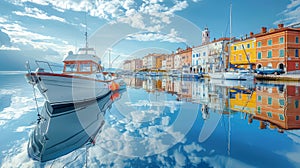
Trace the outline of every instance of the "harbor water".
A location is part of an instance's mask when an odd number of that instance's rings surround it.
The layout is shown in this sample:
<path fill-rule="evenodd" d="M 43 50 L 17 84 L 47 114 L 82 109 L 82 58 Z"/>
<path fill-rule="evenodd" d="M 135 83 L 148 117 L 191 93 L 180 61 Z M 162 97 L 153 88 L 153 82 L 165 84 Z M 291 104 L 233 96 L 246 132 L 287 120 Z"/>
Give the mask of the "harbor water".
<path fill-rule="evenodd" d="M 245 81 L 227 81 L 210 79 L 187 79 L 164 77 L 152 77 L 144 76 L 136 77 L 128 76 L 124 78 L 127 85 L 126 90 L 112 93 L 96 101 L 62 109 L 51 107 L 37 91 L 34 97 L 33 87 L 26 82 L 23 72 L 0 72 L 0 130 L 1 134 L 0 143 L 0 167 L 162 167 L 300 167 L 300 109 L 299 105 L 300 97 L 300 84 L 291 82 Z M 58 115 L 51 116 L 51 110 Z"/>

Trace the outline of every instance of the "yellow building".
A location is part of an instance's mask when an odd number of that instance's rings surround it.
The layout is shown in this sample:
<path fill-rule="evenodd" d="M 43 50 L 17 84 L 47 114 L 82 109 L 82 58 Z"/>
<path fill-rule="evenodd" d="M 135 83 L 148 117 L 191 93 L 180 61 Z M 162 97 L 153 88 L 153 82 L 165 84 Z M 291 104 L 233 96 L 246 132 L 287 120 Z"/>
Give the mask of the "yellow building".
<path fill-rule="evenodd" d="M 247 69 L 251 67 L 250 66 L 251 63 L 252 65 L 252 67 L 255 68 L 256 60 L 256 40 L 253 36 L 253 33 L 251 33 L 250 36 L 250 38 L 248 38 L 233 42 L 231 45 L 230 52 L 230 63 L 235 65 L 239 68 L 243 68 Z M 249 62 L 247 58 L 246 53 L 247 53 L 249 60 Z M 250 64 L 248 63 L 250 62 Z"/>

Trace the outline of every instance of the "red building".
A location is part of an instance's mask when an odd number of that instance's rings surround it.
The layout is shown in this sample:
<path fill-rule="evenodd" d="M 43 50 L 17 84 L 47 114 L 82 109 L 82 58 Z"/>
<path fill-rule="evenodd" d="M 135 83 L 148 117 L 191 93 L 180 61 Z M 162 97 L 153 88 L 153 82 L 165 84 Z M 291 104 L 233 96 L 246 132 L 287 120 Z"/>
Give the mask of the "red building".
<path fill-rule="evenodd" d="M 282 24 L 278 24 L 278 28 L 267 31 L 267 27 L 262 27 L 261 32 L 256 35 L 257 57 L 257 61 L 256 68 L 264 67 L 268 66 L 270 67 L 283 69 L 286 72 L 291 72 L 300 71 L 300 66 L 299 68 L 300 60 L 299 56 L 300 44 L 299 40 L 300 36 L 300 28 L 296 28 L 286 27 Z"/>

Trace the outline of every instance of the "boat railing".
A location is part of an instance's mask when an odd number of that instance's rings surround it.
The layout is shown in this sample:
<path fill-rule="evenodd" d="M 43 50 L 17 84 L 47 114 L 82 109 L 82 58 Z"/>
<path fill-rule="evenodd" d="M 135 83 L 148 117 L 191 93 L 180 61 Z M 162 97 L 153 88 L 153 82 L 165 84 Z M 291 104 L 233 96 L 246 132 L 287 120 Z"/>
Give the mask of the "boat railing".
<path fill-rule="evenodd" d="M 52 64 L 46 61 L 43 61 L 35 60 L 35 62 L 37 66 L 39 69 L 43 69 L 43 71 L 48 72 L 54 73 L 54 72 L 58 70 L 56 69 L 62 69 L 63 67 L 62 65 L 58 65 Z"/>

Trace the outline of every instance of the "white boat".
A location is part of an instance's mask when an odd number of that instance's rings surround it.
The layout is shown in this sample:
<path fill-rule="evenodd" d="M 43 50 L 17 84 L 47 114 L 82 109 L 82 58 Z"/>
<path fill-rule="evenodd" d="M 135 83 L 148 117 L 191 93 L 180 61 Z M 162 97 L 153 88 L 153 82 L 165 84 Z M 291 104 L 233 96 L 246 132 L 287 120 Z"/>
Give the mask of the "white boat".
<path fill-rule="evenodd" d="M 254 73 L 249 70 L 234 70 L 236 71 L 232 71 L 224 72 L 223 76 L 225 80 L 254 80 Z"/>
<path fill-rule="evenodd" d="M 208 74 L 211 79 L 224 79 L 224 72 L 217 72 L 213 73 L 210 73 Z"/>
<path fill-rule="evenodd" d="M 37 87 L 40 92 L 51 105 L 65 104 L 72 103 L 76 103 L 80 102 L 87 101 L 99 98 L 107 94 L 112 91 L 126 87 L 126 85 L 124 81 L 113 73 L 107 72 L 102 71 L 101 61 L 99 57 L 97 57 L 93 48 L 89 48 L 86 44 L 86 48 L 80 48 L 77 54 L 70 52 L 63 61 L 64 63 L 64 68 L 62 73 L 57 73 L 53 72 L 51 67 L 49 63 L 45 62 L 49 67 L 51 71 L 47 73 L 44 68 L 39 67 L 35 72 L 31 72 L 30 67 L 28 62 L 27 65 L 28 73 L 25 75 L 29 83 Z M 40 60 L 35 62 L 41 62 Z"/>

